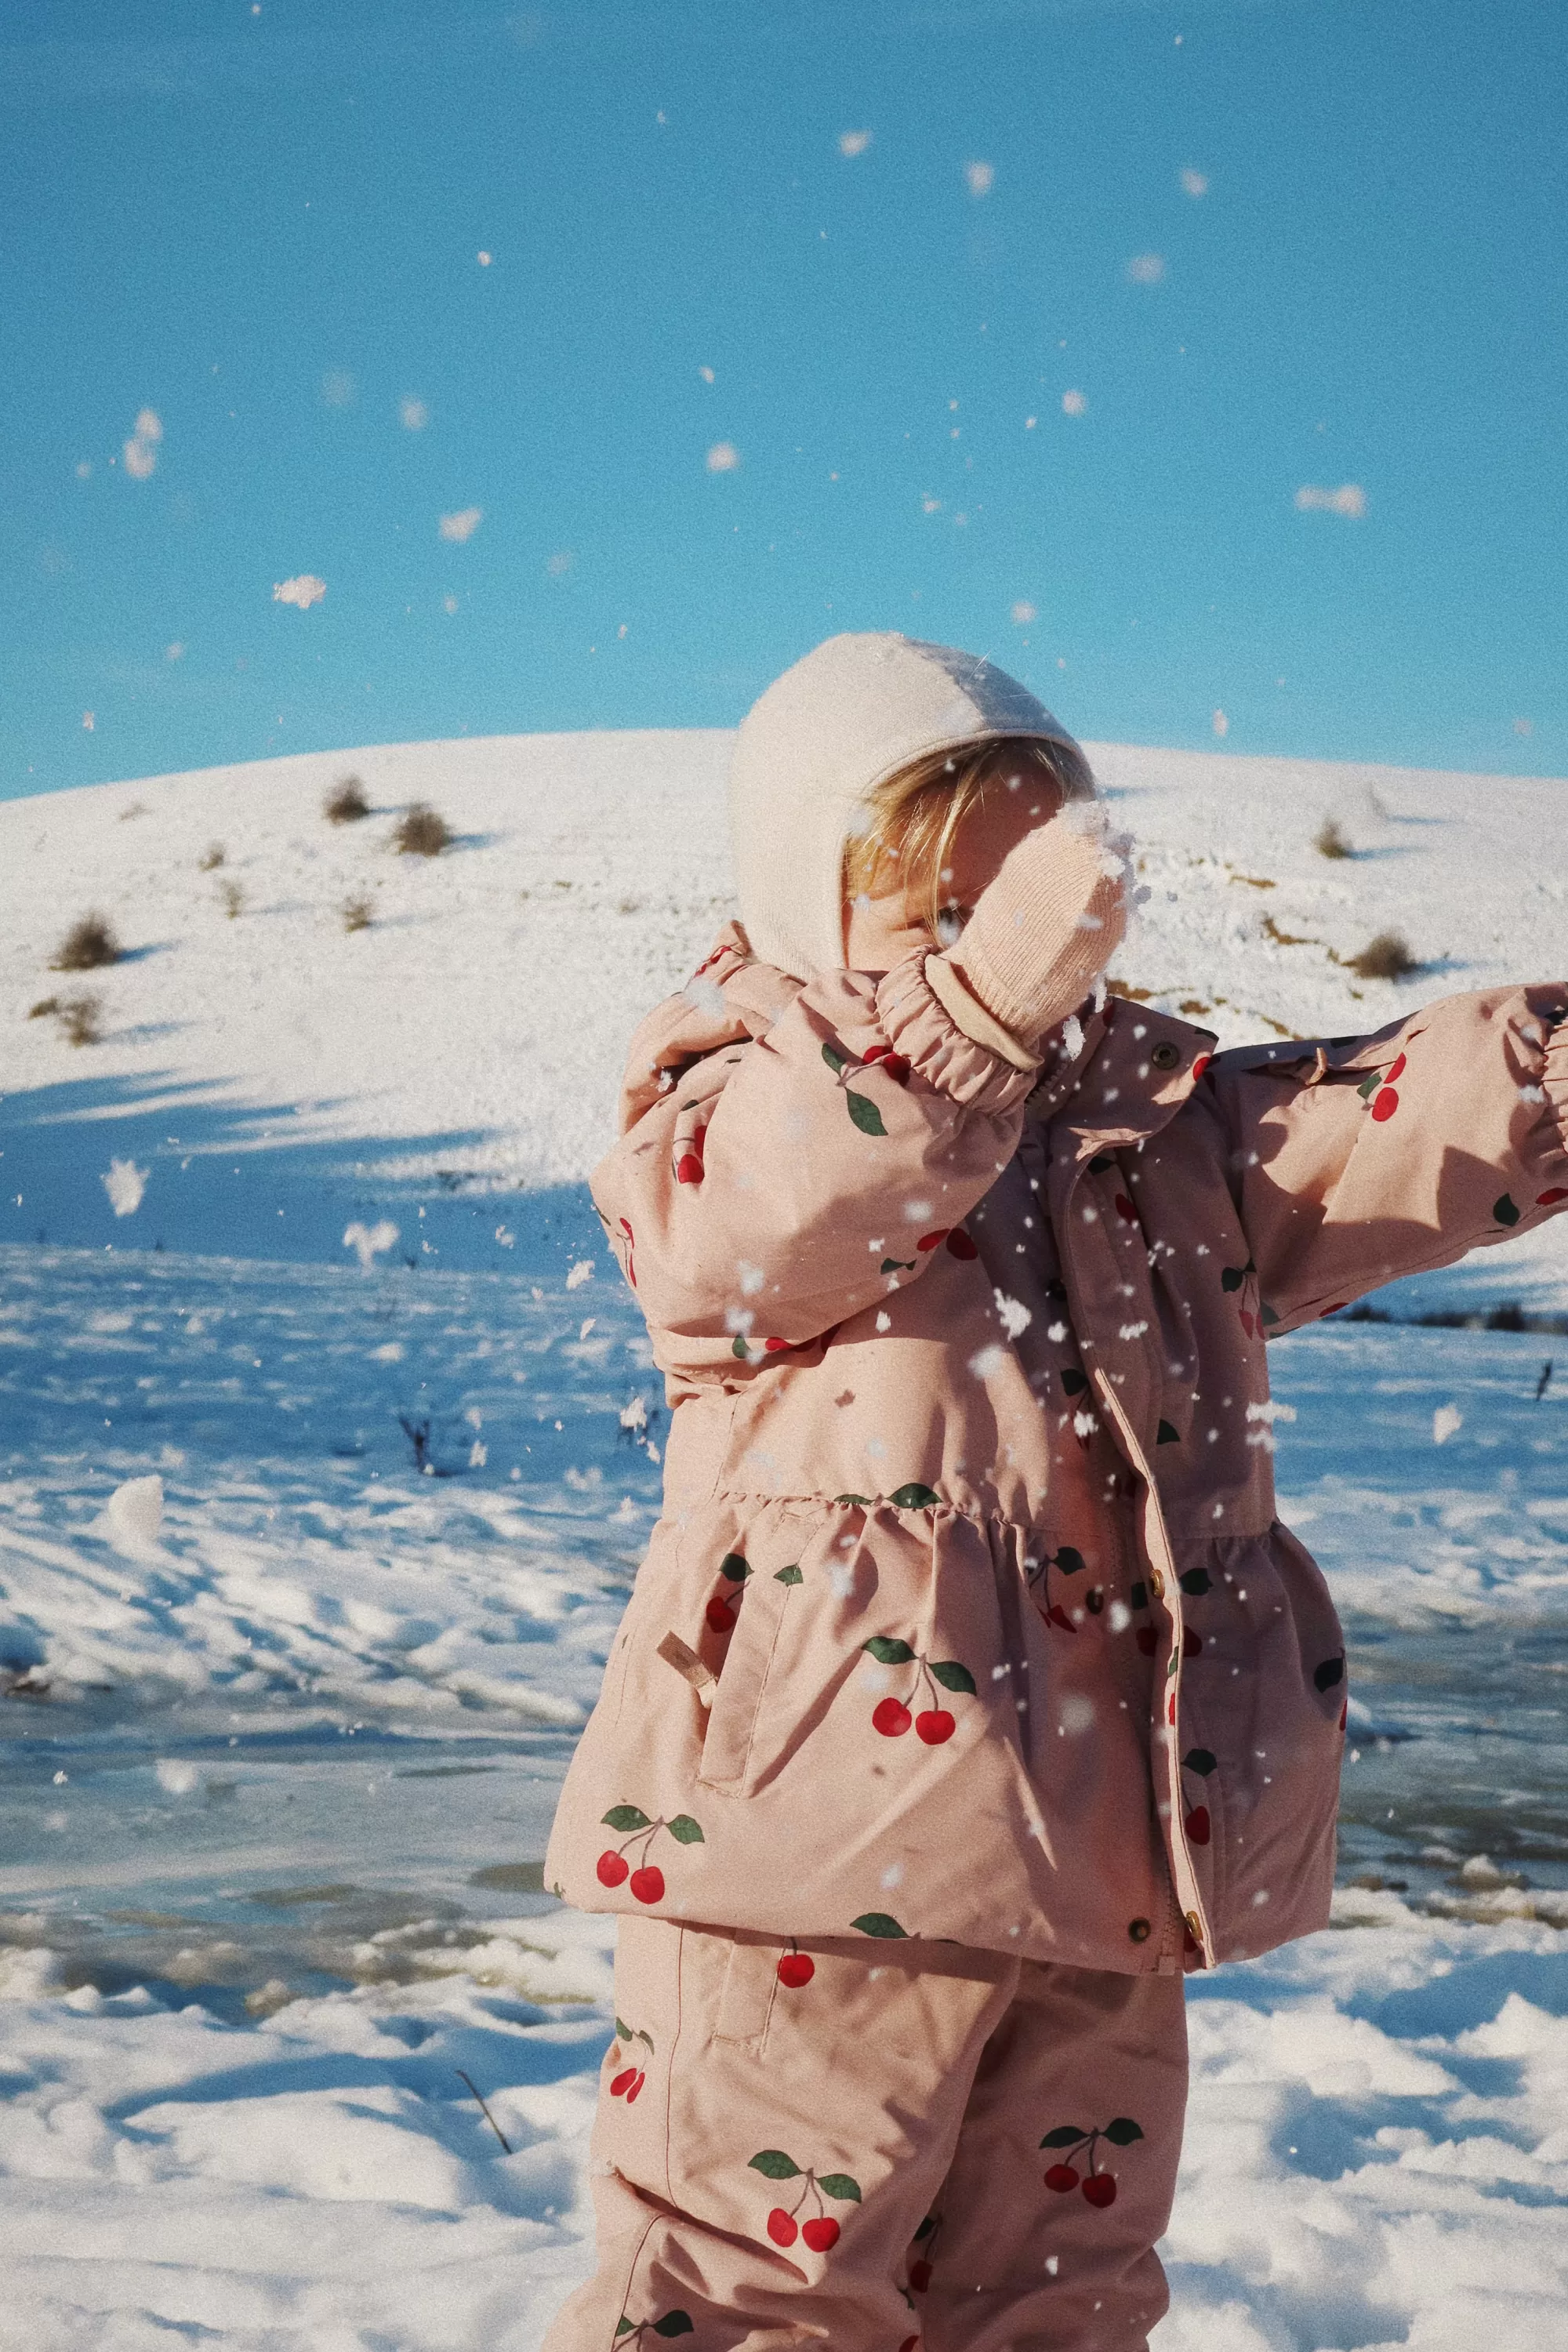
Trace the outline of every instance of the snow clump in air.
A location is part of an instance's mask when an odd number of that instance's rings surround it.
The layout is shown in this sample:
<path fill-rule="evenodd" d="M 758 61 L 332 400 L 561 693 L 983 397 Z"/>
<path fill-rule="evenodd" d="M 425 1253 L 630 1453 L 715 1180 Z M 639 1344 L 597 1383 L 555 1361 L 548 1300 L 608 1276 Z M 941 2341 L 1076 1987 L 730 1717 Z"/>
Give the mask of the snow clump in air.
<path fill-rule="evenodd" d="M 359 1220 L 350 1223 L 343 1234 L 343 1246 L 356 1251 L 362 1269 L 371 1271 L 377 1255 L 392 1249 L 399 1239 L 399 1229 L 395 1223 L 383 1219 L 371 1228 Z"/>
<path fill-rule="evenodd" d="M 438 523 L 439 535 L 445 541 L 464 544 L 471 538 L 482 520 L 483 511 L 479 506 L 475 506 L 440 516 Z"/>
<path fill-rule="evenodd" d="M 110 1170 L 100 1178 L 117 1218 L 122 1218 L 134 1213 L 140 1208 L 150 1171 L 138 1168 L 132 1159 L 111 1158 Z"/>
<path fill-rule="evenodd" d="M 1126 267 L 1126 274 L 1129 280 L 1134 284 L 1152 285 L 1159 283 L 1164 278 L 1166 266 L 1163 256 L 1152 252 L 1138 255 L 1130 259 Z"/>
<path fill-rule="evenodd" d="M 868 130 L 847 131 L 841 134 L 837 142 L 839 152 L 847 158 L 855 158 L 865 152 L 872 142 L 873 134 Z"/>
<path fill-rule="evenodd" d="M 133 479 L 143 480 L 152 477 L 157 463 L 158 446 L 163 436 L 163 428 L 158 414 L 147 406 L 138 413 L 132 436 L 123 443 L 122 455 L 125 470 Z"/>
<path fill-rule="evenodd" d="M 1358 484 L 1347 483 L 1331 489 L 1315 485 L 1304 485 L 1296 491 L 1294 502 L 1298 510 L 1331 512 L 1350 519 L 1363 519 L 1366 510 L 1365 490 Z"/>
<path fill-rule="evenodd" d="M 713 473 L 722 473 L 736 470 L 741 463 L 740 455 L 734 445 L 727 441 L 721 441 L 711 446 L 708 451 L 706 460 L 707 470 Z"/>
<path fill-rule="evenodd" d="M 274 601 L 293 605 L 304 612 L 323 599 L 327 592 L 325 581 L 307 572 L 274 585 L 272 593 Z"/>
<path fill-rule="evenodd" d="M 135 1548 L 156 1543 L 161 1530 L 164 1501 L 163 1480 L 156 1473 L 121 1483 L 110 1496 L 105 1514 L 110 1538 Z"/>
<path fill-rule="evenodd" d="M 983 198 L 990 193 L 994 184 L 994 167 L 989 162 L 973 161 L 964 165 L 964 177 L 971 195 L 975 198 Z"/>

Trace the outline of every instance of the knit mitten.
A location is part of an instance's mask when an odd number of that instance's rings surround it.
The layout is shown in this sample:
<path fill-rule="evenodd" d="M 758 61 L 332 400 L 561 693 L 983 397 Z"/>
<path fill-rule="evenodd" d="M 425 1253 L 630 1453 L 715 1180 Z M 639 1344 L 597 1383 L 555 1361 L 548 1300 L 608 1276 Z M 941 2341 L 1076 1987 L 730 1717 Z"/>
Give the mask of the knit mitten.
<path fill-rule="evenodd" d="M 974 997 L 1017 1038 L 1032 1046 L 1079 1005 L 1111 960 L 1125 929 L 1128 866 L 1124 843 L 1109 836 L 1101 804 L 1074 801 L 1016 844 L 982 894 L 960 938 L 944 954 Z"/>

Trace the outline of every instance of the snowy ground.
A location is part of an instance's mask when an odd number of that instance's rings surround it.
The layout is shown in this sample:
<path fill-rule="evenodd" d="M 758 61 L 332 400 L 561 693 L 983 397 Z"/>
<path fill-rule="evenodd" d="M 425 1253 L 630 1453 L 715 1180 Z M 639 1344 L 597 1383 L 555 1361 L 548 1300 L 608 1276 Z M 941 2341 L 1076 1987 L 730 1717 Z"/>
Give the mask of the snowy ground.
<path fill-rule="evenodd" d="M 639 1320 L 600 1244 L 580 1181 L 605 1131 L 627 1021 L 699 954 L 726 903 L 715 736 L 423 745 L 0 806 L 0 1008 L 11 1007 L 0 1241 L 0 2346 L 34 2351 L 527 2352 L 585 2259 L 584 2138 L 608 2017 L 607 1937 L 540 1889 L 551 1804 L 657 1506 L 662 1415 Z M 1157 2352 L 1550 2352 L 1568 2325 L 1568 1342 L 1528 1334 L 1335 1325 L 1274 1351 L 1282 1510 L 1322 1558 L 1350 1626 L 1353 1694 L 1336 1929 L 1194 1988 L 1192 2133 L 1167 2253 L 1177 2294 Z M 1538 847 L 1566 788 L 1100 749 L 1144 849 L 1151 899 L 1124 977 L 1236 1038 L 1370 1025 L 1439 990 L 1568 969 L 1563 887 Z M 105 1040 L 77 1050 L 30 1003 L 62 984 L 45 966 L 64 922 L 89 904 L 109 912 L 137 955 L 99 976 Z M 1386 1300 L 1568 1307 L 1568 1219 L 1550 1237 Z M 1396 922 L 1435 967 L 1403 986 L 1357 982 L 1330 959 Z M 460 845 L 427 866 L 385 852 L 393 809 L 418 792 L 445 810 Z M 316 814 L 323 784 L 357 768 L 384 814 L 340 832 Z M 1328 814 L 1365 854 L 1328 865 L 1309 845 Z M 372 929 L 344 933 L 337 903 L 359 887 L 377 893 Z M 213 899 L 226 876 L 247 893 L 232 922 Z"/>

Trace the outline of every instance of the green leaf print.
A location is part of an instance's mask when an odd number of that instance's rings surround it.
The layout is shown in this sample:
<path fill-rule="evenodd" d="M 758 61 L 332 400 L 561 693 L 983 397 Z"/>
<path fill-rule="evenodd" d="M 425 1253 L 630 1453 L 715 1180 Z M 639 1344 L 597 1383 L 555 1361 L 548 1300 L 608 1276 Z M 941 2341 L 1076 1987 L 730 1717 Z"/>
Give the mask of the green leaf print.
<path fill-rule="evenodd" d="M 737 1336 L 732 1342 L 731 1354 L 742 1361 L 750 1360 L 746 1339 L 743 1336 Z"/>
<path fill-rule="evenodd" d="M 1521 1212 L 1506 1191 L 1493 1204 L 1492 1213 L 1495 1221 L 1510 1228 L 1520 1222 Z"/>
<path fill-rule="evenodd" d="M 879 1663 L 885 1664 L 900 1664 L 911 1662 L 916 1654 L 910 1644 L 900 1639 L 878 1636 L 868 1641 L 861 1646 Z"/>
<path fill-rule="evenodd" d="M 1177 1579 L 1182 1590 L 1191 1597 L 1199 1597 L 1212 1590 L 1212 1580 L 1206 1570 L 1200 1567 L 1182 1573 Z"/>
<path fill-rule="evenodd" d="M 931 1671 L 935 1680 L 951 1692 L 976 1696 L 976 1686 L 973 1676 L 967 1668 L 956 1662 L 941 1662 L 931 1664 Z"/>
<path fill-rule="evenodd" d="M 1184 1769 L 1207 1778 L 1216 1768 L 1216 1759 L 1213 1752 L 1199 1747 L 1194 1747 L 1182 1759 Z"/>
<path fill-rule="evenodd" d="M 1156 1444 L 1163 1444 L 1180 1442 L 1180 1434 L 1176 1428 L 1167 1420 L 1162 1418 L 1157 1424 Z"/>
<path fill-rule="evenodd" d="M 919 1482 L 910 1482 L 894 1490 L 889 1498 L 896 1508 L 912 1510 L 923 1510 L 936 1507 L 941 1502 L 937 1492 L 930 1486 Z"/>
<path fill-rule="evenodd" d="M 1357 1095 L 1364 1100 L 1368 1099 L 1374 1091 L 1380 1087 L 1383 1082 L 1382 1071 L 1374 1070 L 1356 1087 Z"/>
<path fill-rule="evenodd" d="M 1060 1547 L 1054 1556 L 1053 1563 L 1062 1574 L 1073 1575 L 1081 1572 L 1086 1567 L 1084 1557 L 1077 1548 L 1068 1545 Z"/>
<path fill-rule="evenodd" d="M 906 1270 L 913 1271 L 916 1267 L 917 1261 L 904 1262 L 889 1257 L 885 1257 L 880 1263 L 879 1273 L 885 1276 L 896 1271 Z"/>
<path fill-rule="evenodd" d="M 784 2152 L 775 2149 L 763 2149 L 749 2160 L 749 2168 L 754 2168 L 771 2179 L 785 2179 L 799 2177 L 801 2168 Z"/>
<path fill-rule="evenodd" d="M 870 1097 L 847 1089 L 845 1097 L 851 1120 L 861 1132 L 875 1137 L 885 1137 L 888 1131 L 878 1106 Z"/>
<path fill-rule="evenodd" d="M 1246 1269 L 1227 1266 L 1221 1270 L 1222 1289 L 1227 1293 L 1234 1293 L 1241 1288 L 1246 1276 Z"/>
<path fill-rule="evenodd" d="M 1076 2126 L 1064 2126 L 1056 2128 L 1047 2134 L 1038 2145 L 1043 2148 L 1064 2147 L 1073 2145 L 1089 2137 L 1089 2133 Z"/>
<path fill-rule="evenodd" d="M 1127 2147 L 1142 2138 L 1144 2135 L 1135 2121 L 1126 2117 L 1116 2117 L 1105 2126 L 1101 2136 L 1117 2147 Z"/>
<path fill-rule="evenodd" d="M 1148 1594 L 1146 1583 L 1141 1580 L 1133 1583 L 1130 1591 L 1130 1604 L 1134 1611 L 1141 1611 L 1148 1607 Z"/>
<path fill-rule="evenodd" d="M 837 1075 L 841 1073 L 847 1066 L 847 1057 L 826 1041 L 821 1047 L 822 1058 L 830 1069 Z"/>
<path fill-rule="evenodd" d="M 861 2192 L 858 2185 L 851 2176 L 840 2173 L 829 2173 L 817 2176 L 817 2186 L 826 2195 L 841 2201 L 861 2201 Z"/>
<path fill-rule="evenodd" d="M 786 1586 L 800 1585 L 804 1583 L 803 1572 L 798 1566 L 793 1564 L 774 1572 L 774 1580 Z"/>
<path fill-rule="evenodd" d="M 720 1563 L 719 1573 L 728 1580 L 741 1582 L 749 1578 L 752 1571 L 743 1557 L 731 1553 L 725 1556 Z"/>
<path fill-rule="evenodd" d="M 624 2042 L 630 2042 L 634 2038 L 633 2030 L 628 2028 L 617 2015 L 615 2021 L 615 2028 L 617 2038 Z"/>
<path fill-rule="evenodd" d="M 676 2308 L 653 2324 L 652 2332 L 664 2338 L 672 2338 L 693 2331 L 694 2324 L 688 2313 Z"/>
<path fill-rule="evenodd" d="M 854 1929 L 868 1936 L 887 1939 L 904 1939 L 908 1933 L 891 1915 L 877 1912 L 868 1912 L 858 1916 L 850 1923 Z"/>
<path fill-rule="evenodd" d="M 619 1832 L 629 1832 L 651 1826 L 649 1817 L 635 1805 L 617 1805 L 602 1816 L 603 1823 Z"/>
<path fill-rule="evenodd" d="M 872 1498 L 857 1493 L 844 1493 L 833 1497 L 836 1504 L 866 1507 L 872 1507 Z"/>
<path fill-rule="evenodd" d="M 1088 1379 L 1081 1371 L 1071 1368 L 1064 1368 L 1060 1374 L 1063 1389 L 1068 1396 L 1072 1397 L 1084 1393 L 1089 1388 Z"/>
<path fill-rule="evenodd" d="M 666 1825 L 673 1837 L 683 1845 L 705 1843 L 704 1834 L 699 1823 L 690 1816 L 682 1814 L 672 1818 Z"/>
<path fill-rule="evenodd" d="M 635 2324 L 627 2317 L 624 2315 L 617 2320 L 616 2331 L 616 2338 L 627 2333 L 635 2332 Z"/>

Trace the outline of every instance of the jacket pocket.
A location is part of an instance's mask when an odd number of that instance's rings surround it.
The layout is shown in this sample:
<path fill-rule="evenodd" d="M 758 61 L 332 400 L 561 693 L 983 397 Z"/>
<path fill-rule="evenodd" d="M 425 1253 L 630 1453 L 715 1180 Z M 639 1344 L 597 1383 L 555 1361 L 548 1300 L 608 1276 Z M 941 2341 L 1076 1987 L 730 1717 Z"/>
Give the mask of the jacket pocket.
<path fill-rule="evenodd" d="M 745 1795 L 756 1727 L 768 1677 L 799 1583 L 799 1570 L 783 1563 L 775 1569 L 765 1559 L 752 1561 L 709 1714 L 699 1779 L 703 1786 L 723 1795 Z M 781 1527 L 768 1553 L 785 1559 L 791 1532 Z"/>

